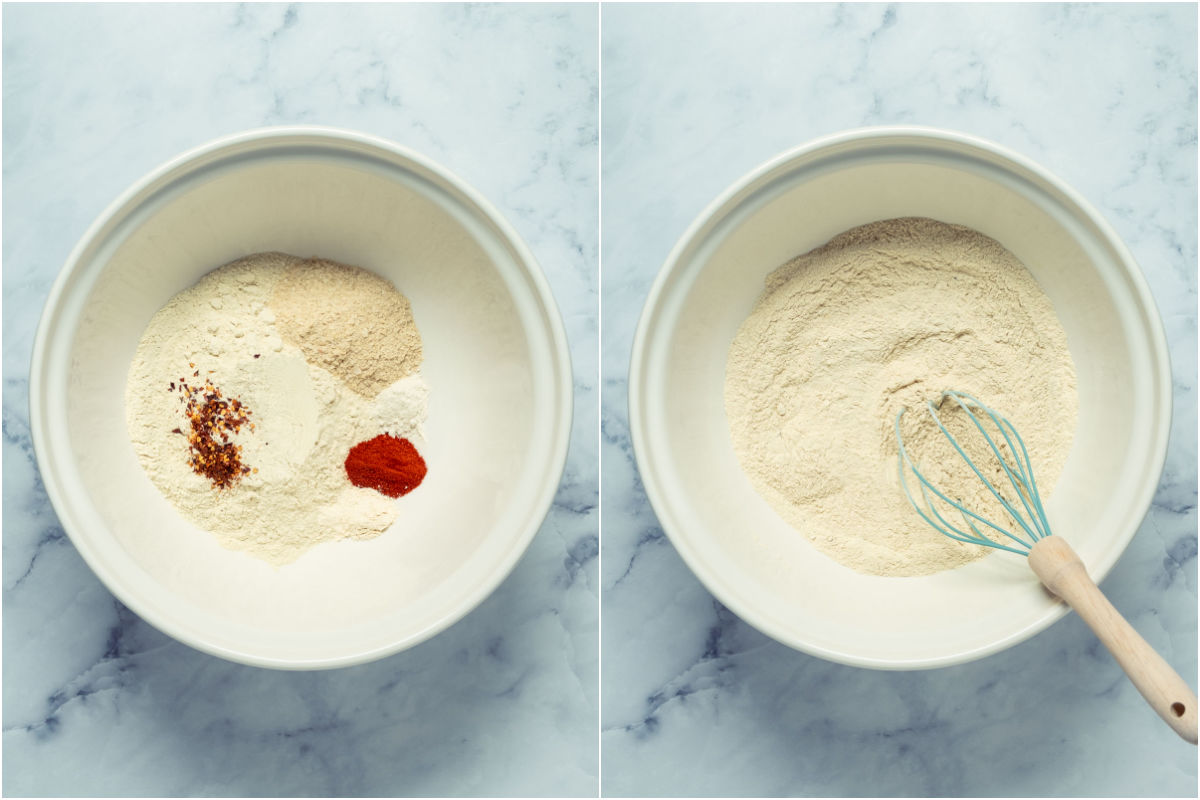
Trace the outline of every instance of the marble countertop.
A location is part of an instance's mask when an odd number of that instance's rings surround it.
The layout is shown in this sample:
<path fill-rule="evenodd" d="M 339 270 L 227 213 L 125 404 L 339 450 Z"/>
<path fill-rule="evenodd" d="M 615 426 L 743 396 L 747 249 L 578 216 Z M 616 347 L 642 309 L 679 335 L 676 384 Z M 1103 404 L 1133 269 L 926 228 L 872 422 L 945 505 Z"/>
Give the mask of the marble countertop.
<path fill-rule="evenodd" d="M 640 488 L 629 442 L 625 382 L 633 331 L 649 285 L 677 236 L 719 191 L 773 154 L 820 135 L 867 124 L 908 123 L 953 128 L 997 141 L 1042 163 L 1077 188 L 1116 228 L 1142 266 L 1161 311 L 1173 360 L 1176 408 L 1166 469 L 1150 515 L 1103 587 L 1116 606 L 1195 686 L 1197 642 L 1196 503 L 1196 7 L 1189 5 L 1137 6 L 607 5 L 602 9 L 604 250 L 602 321 L 597 311 L 597 12 L 587 5 L 7 6 L 4 11 L 3 791 L 10 795 L 596 795 L 598 718 L 605 795 L 1193 795 L 1197 756 L 1158 720 L 1074 615 L 1014 649 L 968 665 L 927 672 L 887 673 L 844 667 L 791 651 L 750 628 L 713 599 L 677 557 Z M 448 631 L 409 651 L 356 669 L 283 674 L 227 663 L 174 642 L 120 606 L 88 570 L 61 529 L 40 485 L 28 433 L 27 374 L 35 324 L 53 277 L 85 227 L 129 183 L 179 151 L 235 130 L 289 122 L 335 125 L 387 137 L 425 153 L 474 185 L 510 219 L 544 267 L 567 325 L 576 383 L 575 421 L 565 477 L 547 521 L 513 574 L 485 603 Z M 597 477 L 603 481 L 603 570 L 597 560 Z M 599 674 L 597 594 L 603 599 L 603 675 Z"/>
<path fill-rule="evenodd" d="M 597 341 L 598 30 L 595 6 L 328 5 L 13 5 L 4 7 L 3 478 L 3 790 L 6 795 L 447 795 L 595 796 L 598 776 Z M 157 632 L 115 601 L 84 564 L 60 527 L 39 481 L 28 430 L 27 376 L 34 331 L 48 289 L 69 251 L 95 217 L 131 183 L 175 154 L 224 134 L 259 126 L 293 123 L 328 124 L 386 137 L 423 153 L 474 185 L 514 224 L 545 270 L 565 322 L 573 359 L 576 405 L 567 471 L 547 520 L 515 571 L 489 599 L 450 630 L 411 650 L 362 667 L 318 673 L 284 673 L 236 665 L 199 653 Z"/>
<path fill-rule="evenodd" d="M 703 208 L 732 181 L 779 152 L 821 135 L 864 125 L 906 123 L 956 129 L 995 141 L 1040 162 L 1078 189 L 1112 223 L 1142 266 L 1161 311 L 1173 361 L 1175 413 L 1166 468 L 1151 510 L 1135 539 L 1102 586 L 1112 601 L 1195 687 L 1197 671 L 1196 364 L 1197 251 L 1196 8 L 1191 5 L 776 5 L 752 7 L 612 4 L 602 10 L 602 488 L 602 785 L 611 796 L 956 795 L 1196 796 L 1198 756 L 1157 718 L 1074 614 L 1018 647 L 974 663 L 934 671 L 889 673 L 839 666 L 790 650 L 750 628 L 713 599 L 684 565 L 661 530 L 639 484 L 627 429 L 626 374 L 633 334 L 647 290 L 674 242 Z"/>

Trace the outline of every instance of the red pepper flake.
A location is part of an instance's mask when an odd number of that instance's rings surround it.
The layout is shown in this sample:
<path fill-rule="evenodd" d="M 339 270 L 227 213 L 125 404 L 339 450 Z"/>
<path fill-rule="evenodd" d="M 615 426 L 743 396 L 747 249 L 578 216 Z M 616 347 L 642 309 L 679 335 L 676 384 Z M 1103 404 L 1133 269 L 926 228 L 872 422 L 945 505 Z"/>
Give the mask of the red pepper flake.
<path fill-rule="evenodd" d="M 251 473 L 252 469 L 241 462 L 242 447 L 229 441 L 229 435 L 238 433 L 248 422 L 251 413 L 238 398 L 224 398 L 221 391 L 207 379 L 203 388 L 190 388 L 181 377 L 180 401 L 186 403 L 184 412 L 190 424 L 189 443 L 189 464 L 195 473 L 209 479 L 215 489 L 227 489 L 239 481 L 243 475 Z M 173 433 L 183 433 L 182 429 L 176 428 Z"/>
<path fill-rule="evenodd" d="M 253 358 L 256 359 L 260 358 L 260 355 L 262 354 L 255 354 L 254 353 Z"/>

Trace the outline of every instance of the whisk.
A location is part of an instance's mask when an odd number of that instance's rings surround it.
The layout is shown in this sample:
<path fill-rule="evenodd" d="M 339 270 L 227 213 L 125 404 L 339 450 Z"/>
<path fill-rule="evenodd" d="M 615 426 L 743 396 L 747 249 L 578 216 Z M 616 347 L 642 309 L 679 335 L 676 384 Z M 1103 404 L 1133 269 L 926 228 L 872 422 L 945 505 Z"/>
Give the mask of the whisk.
<path fill-rule="evenodd" d="M 1028 557 L 1028 563 L 1043 585 L 1077 612 L 1114 657 L 1140 693 L 1169 726 L 1190 743 L 1197 743 L 1197 697 L 1189 686 L 1113 607 L 1085 571 L 1082 561 L 1065 540 L 1051 532 L 1025 444 L 1010 421 L 970 395 L 956 391 L 944 391 L 937 402 L 927 400 L 927 410 L 941 432 L 999 504 L 1009 519 L 990 521 L 938 489 L 922 473 L 905 449 L 900 422 L 907 409 L 899 411 L 895 420 L 900 482 L 910 503 L 927 523 L 948 537 L 968 543 L 1000 549 Z M 954 402 L 983 437 L 1003 474 L 990 481 L 949 431 L 937 413 L 948 399 Z M 908 473 L 917 479 L 919 496 L 910 489 Z M 1000 490 L 1006 480 L 1012 491 Z M 1008 455 L 1001 453 L 1007 445 Z"/>

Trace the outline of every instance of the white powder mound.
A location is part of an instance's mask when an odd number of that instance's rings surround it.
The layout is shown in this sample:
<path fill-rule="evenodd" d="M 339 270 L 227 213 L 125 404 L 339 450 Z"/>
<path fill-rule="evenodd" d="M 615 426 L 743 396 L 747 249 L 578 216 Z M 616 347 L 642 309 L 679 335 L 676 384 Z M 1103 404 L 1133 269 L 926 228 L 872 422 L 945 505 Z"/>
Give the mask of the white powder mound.
<path fill-rule="evenodd" d="M 429 388 L 419 373 L 401 379 L 381 391 L 370 404 L 370 412 L 380 431 L 398 438 L 405 438 L 415 441 L 424 438 L 423 424 L 427 411 Z"/>
<path fill-rule="evenodd" d="M 398 515 L 397 502 L 371 489 L 353 487 L 345 473 L 344 460 L 352 445 L 376 436 L 389 426 L 417 432 L 424 417 L 428 391 L 418 373 L 404 378 L 400 392 L 412 401 L 407 406 L 379 408 L 325 369 L 307 362 L 301 349 L 281 339 L 269 303 L 273 289 L 287 268 L 303 261 L 277 252 L 247 257 L 208 274 L 193 287 L 177 295 L 154 316 L 142 337 L 128 376 L 126 396 L 127 425 L 135 451 L 152 482 L 185 517 L 210 532 L 227 548 L 242 550 L 276 565 L 287 564 L 321 541 L 373 537 L 387 529 Z M 238 397 L 249 410 L 254 429 L 245 426 L 231 439 L 243 447 L 242 462 L 253 470 L 230 488 L 219 490 L 189 466 L 187 436 L 171 432 L 190 429 L 178 391 L 170 391 L 171 382 L 202 386 L 206 377 L 228 397 Z"/>
<path fill-rule="evenodd" d="M 764 294 L 735 336 L 726 364 L 725 405 L 735 452 L 755 488 L 785 520 L 838 562 L 866 574 L 904 576 L 931 574 L 983 557 L 991 549 L 950 540 L 929 527 L 909 505 L 899 485 L 893 420 L 905 406 L 906 448 L 940 489 L 994 516 L 983 485 L 943 448 L 923 405 L 946 389 L 965 390 L 1007 416 L 1025 440 L 1042 497 L 1047 497 L 1057 481 L 1073 439 L 1078 405 L 1074 367 L 1053 306 L 1024 266 L 997 242 L 971 229 L 920 217 L 875 222 L 843 233 L 825 245 L 784 264 L 768 277 Z"/>

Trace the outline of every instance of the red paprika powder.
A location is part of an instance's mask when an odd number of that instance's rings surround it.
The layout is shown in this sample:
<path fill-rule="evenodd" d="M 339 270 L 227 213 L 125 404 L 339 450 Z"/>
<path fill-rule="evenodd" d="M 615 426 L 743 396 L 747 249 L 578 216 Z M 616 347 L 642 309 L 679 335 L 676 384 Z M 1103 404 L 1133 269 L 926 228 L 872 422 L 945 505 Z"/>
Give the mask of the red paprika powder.
<path fill-rule="evenodd" d="M 410 441 L 387 434 L 382 434 L 367 441 L 358 443 L 351 448 L 345 461 L 345 469 L 352 484 L 359 487 L 374 489 L 390 497 L 399 497 L 413 490 L 421 483 L 427 472 L 426 463 Z"/>

